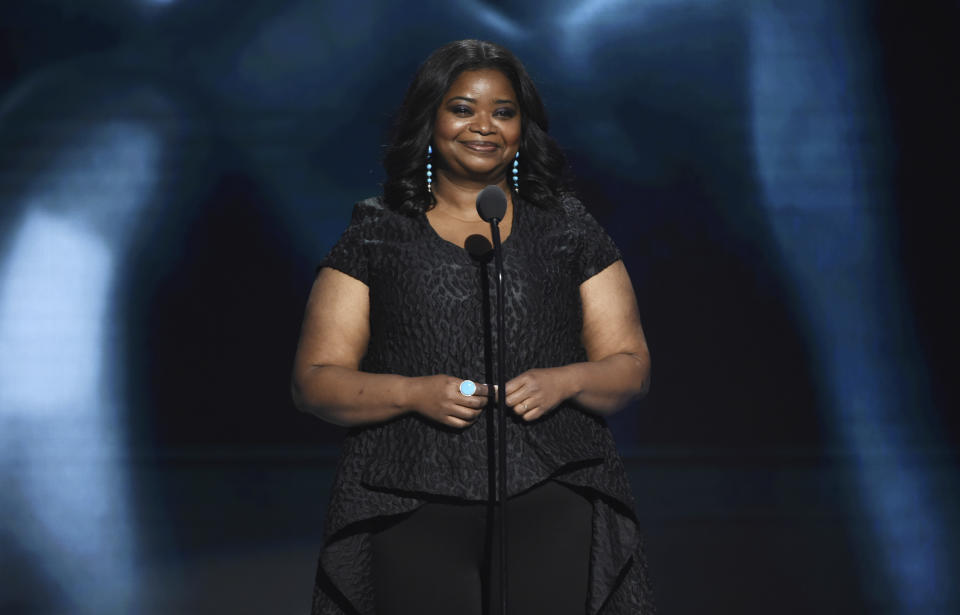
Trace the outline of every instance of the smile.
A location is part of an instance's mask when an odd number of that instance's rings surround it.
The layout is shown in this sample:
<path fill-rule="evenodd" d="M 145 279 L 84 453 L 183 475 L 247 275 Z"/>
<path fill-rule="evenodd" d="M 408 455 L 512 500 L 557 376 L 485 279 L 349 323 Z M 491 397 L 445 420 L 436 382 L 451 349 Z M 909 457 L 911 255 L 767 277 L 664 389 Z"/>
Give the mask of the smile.
<path fill-rule="evenodd" d="M 461 142 L 466 148 L 479 152 L 493 152 L 498 150 L 499 146 L 495 143 L 480 141 L 467 141 L 465 142 Z"/>

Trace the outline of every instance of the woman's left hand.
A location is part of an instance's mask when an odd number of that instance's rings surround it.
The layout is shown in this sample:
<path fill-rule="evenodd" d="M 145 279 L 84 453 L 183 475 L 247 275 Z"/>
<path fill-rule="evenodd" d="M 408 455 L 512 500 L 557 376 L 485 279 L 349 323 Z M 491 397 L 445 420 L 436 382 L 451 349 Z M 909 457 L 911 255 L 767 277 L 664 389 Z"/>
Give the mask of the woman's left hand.
<path fill-rule="evenodd" d="M 505 390 L 506 394 L 506 404 L 513 408 L 514 412 L 526 421 L 533 421 L 547 414 L 562 402 L 574 394 L 570 389 L 570 379 L 564 376 L 563 368 L 546 368 L 528 370 L 507 382 Z"/>

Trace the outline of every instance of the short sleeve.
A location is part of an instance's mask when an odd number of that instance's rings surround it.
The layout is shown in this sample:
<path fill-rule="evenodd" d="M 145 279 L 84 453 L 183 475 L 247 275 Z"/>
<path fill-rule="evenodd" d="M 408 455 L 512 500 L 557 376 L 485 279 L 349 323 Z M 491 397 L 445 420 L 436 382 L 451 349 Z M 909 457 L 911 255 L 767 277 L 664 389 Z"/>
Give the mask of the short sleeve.
<path fill-rule="evenodd" d="M 613 240 L 579 200 L 567 197 L 564 201 L 564 209 L 568 212 L 569 230 L 573 239 L 576 257 L 575 268 L 578 284 L 582 283 L 622 258 L 620 252 Z"/>
<path fill-rule="evenodd" d="M 369 243 L 375 216 L 373 211 L 376 206 L 368 199 L 354 205 L 349 225 L 334 246 L 317 267 L 317 271 L 324 267 L 329 267 L 342 272 L 364 283 L 369 285 L 369 272 L 368 267 L 369 255 L 367 249 Z"/>

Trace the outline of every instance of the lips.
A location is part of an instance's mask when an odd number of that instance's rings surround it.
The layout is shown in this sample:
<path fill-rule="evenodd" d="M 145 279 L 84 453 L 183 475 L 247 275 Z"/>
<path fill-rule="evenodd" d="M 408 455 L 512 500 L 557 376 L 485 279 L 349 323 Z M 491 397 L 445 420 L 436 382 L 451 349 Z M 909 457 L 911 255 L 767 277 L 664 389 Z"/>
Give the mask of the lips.
<path fill-rule="evenodd" d="M 461 142 L 465 147 L 478 152 L 492 152 L 496 151 L 500 148 L 496 143 L 483 141 L 467 141 Z"/>

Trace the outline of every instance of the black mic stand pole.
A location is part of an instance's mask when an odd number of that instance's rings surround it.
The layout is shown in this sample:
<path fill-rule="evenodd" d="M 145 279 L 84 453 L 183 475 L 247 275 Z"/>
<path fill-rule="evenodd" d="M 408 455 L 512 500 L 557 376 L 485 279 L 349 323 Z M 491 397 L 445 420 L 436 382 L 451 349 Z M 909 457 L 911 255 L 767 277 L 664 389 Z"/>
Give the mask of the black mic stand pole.
<path fill-rule="evenodd" d="M 506 469 L 506 422 L 508 418 L 506 409 L 505 396 L 505 345 L 503 270 L 501 243 L 499 231 L 499 219 L 491 218 L 490 224 L 494 250 L 496 279 L 497 323 L 497 369 L 498 443 L 498 497 L 500 513 L 500 523 L 498 536 L 499 542 L 500 593 L 501 615 L 507 615 L 507 585 L 508 581 L 506 552 L 507 548 L 507 524 L 506 501 L 507 492 Z"/>
<path fill-rule="evenodd" d="M 477 195 L 477 210 L 481 218 L 490 223 L 495 259 L 497 306 L 497 372 L 498 438 L 498 496 L 500 515 L 499 540 L 500 593 L 501 615 L 507 615 L 507 515 L 506 511 L 507 489 L 507 432 L 506 425 L 508 419 L 505 400 L 505 351 L 506 347 L 504 317 L 503 257 L 498 223 L 505 217 L 507 209 L 507 197 L 503 190 L 496 185 L 488 185 Z"/>

